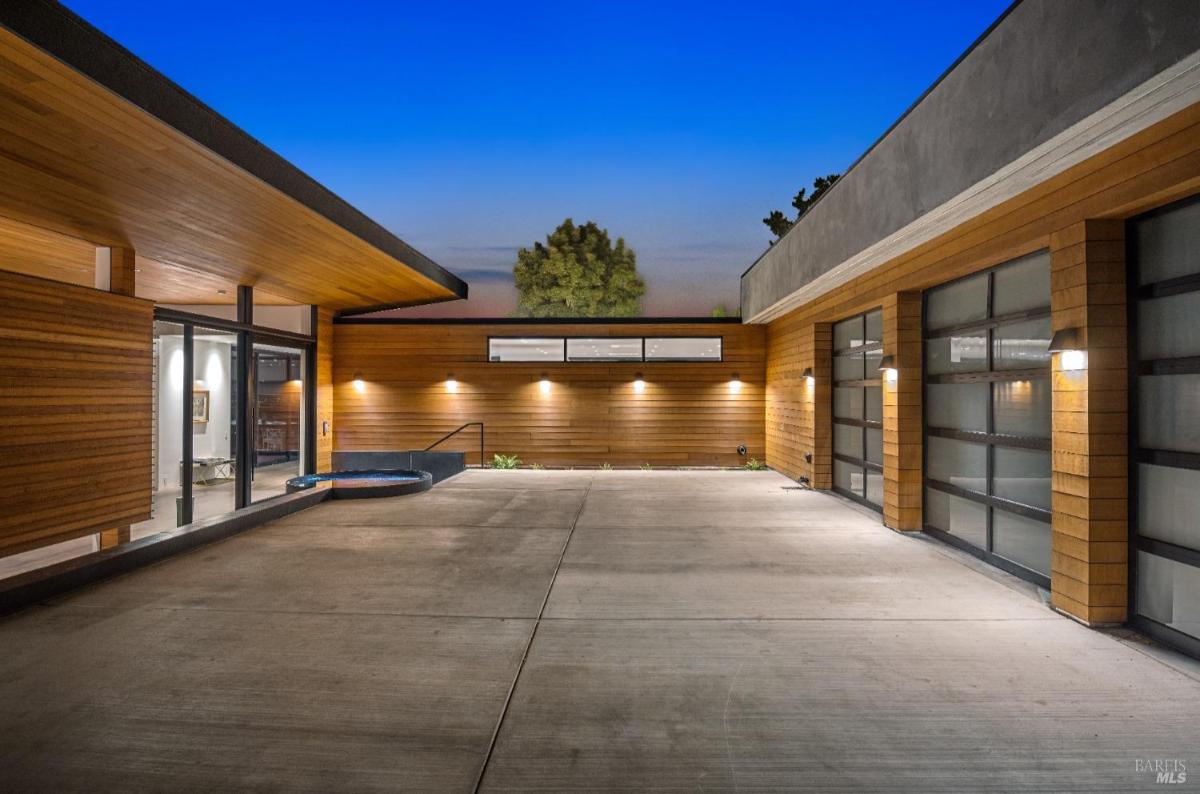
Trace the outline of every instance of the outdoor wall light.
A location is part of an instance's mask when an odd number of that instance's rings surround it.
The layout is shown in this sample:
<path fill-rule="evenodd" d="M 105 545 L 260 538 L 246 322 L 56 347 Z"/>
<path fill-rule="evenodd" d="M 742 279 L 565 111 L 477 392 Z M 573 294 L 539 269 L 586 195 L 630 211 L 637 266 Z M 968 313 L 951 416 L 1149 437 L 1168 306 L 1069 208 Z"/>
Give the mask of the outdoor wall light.
<path fill-rule="evenodd" d="M 884 379 L 889 383 L 895 383 L 898 378 L 897 364 L 894 356 L 886 355 L 881 357 L 879 369 L 883 374 Z"/>
<path fill-rule="evenodd" d="M 812 367 L 807 367 L 802 371 L 801 376 L 809 387 L 813 387 L 815 380 Z"/>
<path fill-rule="evenodd" d="M 540 393 L 544 395 L 550 395 L 552 388 L 551 382 L 544 372 L 538 385 Z"/>
<path fill-rule="evenodd" d="M 365 393 L 365 384 L 361 372 L 355 372 L 353 377 L 352 384 L 355 391 L 359 393 Z"/>
<path fill-rule="evenodd" d="M 646 384 L 641 373 L 638 373 L 635 377 L 633 384 L 633 391 L 638 394 L 644 393 L 646 386 Z"/>
<path fill-rule="evenodd" d="M 1086 354 L 1081 343 L 1079 330 L 1075 328 L 1067 328 L 1055 331 L 1047 351 L 1060 354 L 1060 368 L 1064 371 L 1077 371 L 1086 368 Z"/>
<path fill-rule="evenodd" d="M 453 394 L 458 392 L 458 383 L 453 374 L 453 372 L 447 376 L 445 383 L 445 388 L 447 392 Z"/>
<path fill-rule="evenodd" d="M 734 373 L 728 385 L 729 393 L 732 394 L 736 394 L 740 393 L 742 387 L 742 383 L 738 374 Z"/>

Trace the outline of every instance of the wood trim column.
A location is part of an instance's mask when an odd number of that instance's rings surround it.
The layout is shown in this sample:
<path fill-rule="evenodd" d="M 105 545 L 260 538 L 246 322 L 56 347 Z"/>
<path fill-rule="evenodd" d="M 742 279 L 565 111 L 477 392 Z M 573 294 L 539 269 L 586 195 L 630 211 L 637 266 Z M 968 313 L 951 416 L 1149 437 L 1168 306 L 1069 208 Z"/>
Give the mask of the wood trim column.
<path fill-rule="evenodd" d="M 334 422 L 333 381 L 333 312 L 329 309 L 318 307 L 314 332 L 316 336 L 316 378 L 317 382 L 316 419 L 316 470 L 320 472 L 332 470 L 332 461 Z"/>
<path fill-rule="evenodd" d="M 913 291 L 893 294 L 883 302 L 883 354 L 893 356 L 897 364 L 897 378 L 892 382 L 885 378 L 882 387 L 883 407 L 884 525 L 896 530 L 917 531 L 922 530 L 922 451 L 923 443 L 922 390 L 922 293 Z"/>
<path fill-rule="evenodd" d="M 802 434 L 805 439 L 806 454 L 811 454 L 811 462 L 805 462 L 802 467 L 806 472 L 812 488 L 826 490 L 832 488 L 832 325 L 828 323 L 812 323 L 803 335 L 804 360 L 801 370 L 811 365 L 813 372 L 812 386 L 802 380 L 800 385 L 806 408 Z"/>
<path fill-rule="evenodd" d="M 1053 456 L 1052 605 L 1089 624 L 1119 624 L 1127 618 L 1128 548 L 1128 422 L 1126 280 L 1124 222 L 1113 220 L 1086 220 L 1051 235 L 1052 317 L 1054 330 L 1077 328 L 1086 357 L 1085 369 L 1063 372 L 1060 354 L 1053 355 Z"/>

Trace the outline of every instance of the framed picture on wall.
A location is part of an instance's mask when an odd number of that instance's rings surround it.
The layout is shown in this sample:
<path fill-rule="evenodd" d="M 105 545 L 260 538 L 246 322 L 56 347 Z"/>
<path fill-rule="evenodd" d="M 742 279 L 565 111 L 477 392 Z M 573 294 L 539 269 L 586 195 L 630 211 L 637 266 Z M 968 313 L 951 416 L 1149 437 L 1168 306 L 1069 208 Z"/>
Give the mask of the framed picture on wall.
<path fill-rule="evenodd" d="M 209 420 L 209 390 L 194 389 L 192 400 L 192 419 L 193 423 L 207 423 Z"/>

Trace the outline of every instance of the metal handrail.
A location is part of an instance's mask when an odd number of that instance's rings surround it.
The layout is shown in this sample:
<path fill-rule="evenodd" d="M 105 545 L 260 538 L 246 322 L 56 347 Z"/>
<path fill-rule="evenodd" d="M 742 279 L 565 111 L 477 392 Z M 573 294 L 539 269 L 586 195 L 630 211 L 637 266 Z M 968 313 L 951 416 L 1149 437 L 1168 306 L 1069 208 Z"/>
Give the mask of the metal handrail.
<path fill-rule="evenodd" d="M 466 423 L 445 435 L 426 447 L 424 451 L 430 451 L 447 440 L 464 430 L 470 427 L 478 425 L 480 429 L 480 467 L 485 468 L 485 427 L 484 422 L 480 421 Z"/>

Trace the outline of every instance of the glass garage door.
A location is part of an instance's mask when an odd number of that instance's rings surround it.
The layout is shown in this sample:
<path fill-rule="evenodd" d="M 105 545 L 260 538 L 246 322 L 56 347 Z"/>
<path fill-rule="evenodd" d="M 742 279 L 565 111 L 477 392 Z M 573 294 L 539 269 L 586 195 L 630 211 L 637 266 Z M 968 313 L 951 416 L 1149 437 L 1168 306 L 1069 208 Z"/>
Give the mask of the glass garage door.
<path fill-rule="evenodd" d="M 1200 511 L 1200 200 L 1190 200 L 1133 220 L 1129 227 L 1129 249 L 1132 261 L 1133 297 L 1132 347 L 1136 366 L 1131 395 L 1134 452 L 1131 462 L 1131 495 L 1133 499 L 1134 558 L 1131 562 L 1135 622 L 1150 632 L 1200 653 Z"/>
<path fill-rule="evenodd" d="M 882 398 L 879 365 L 882 354 L 882 311 L 876 310 L 833 324 L 833 490 L 877 510 L 882 510 L 883 491 L 882 424 Z"/>
<path fill-rule="evenodd" d="M 926 291 L 924 312 L 925 358 L 924 364 L 925 466 L 924 522 L 927 531 L 994 564 L 1042 586 L 1049 587 L 1051 532 L 1051 494 L 1050 265 L 1048 252 L 1039 252 L 987 271 Z"/>

